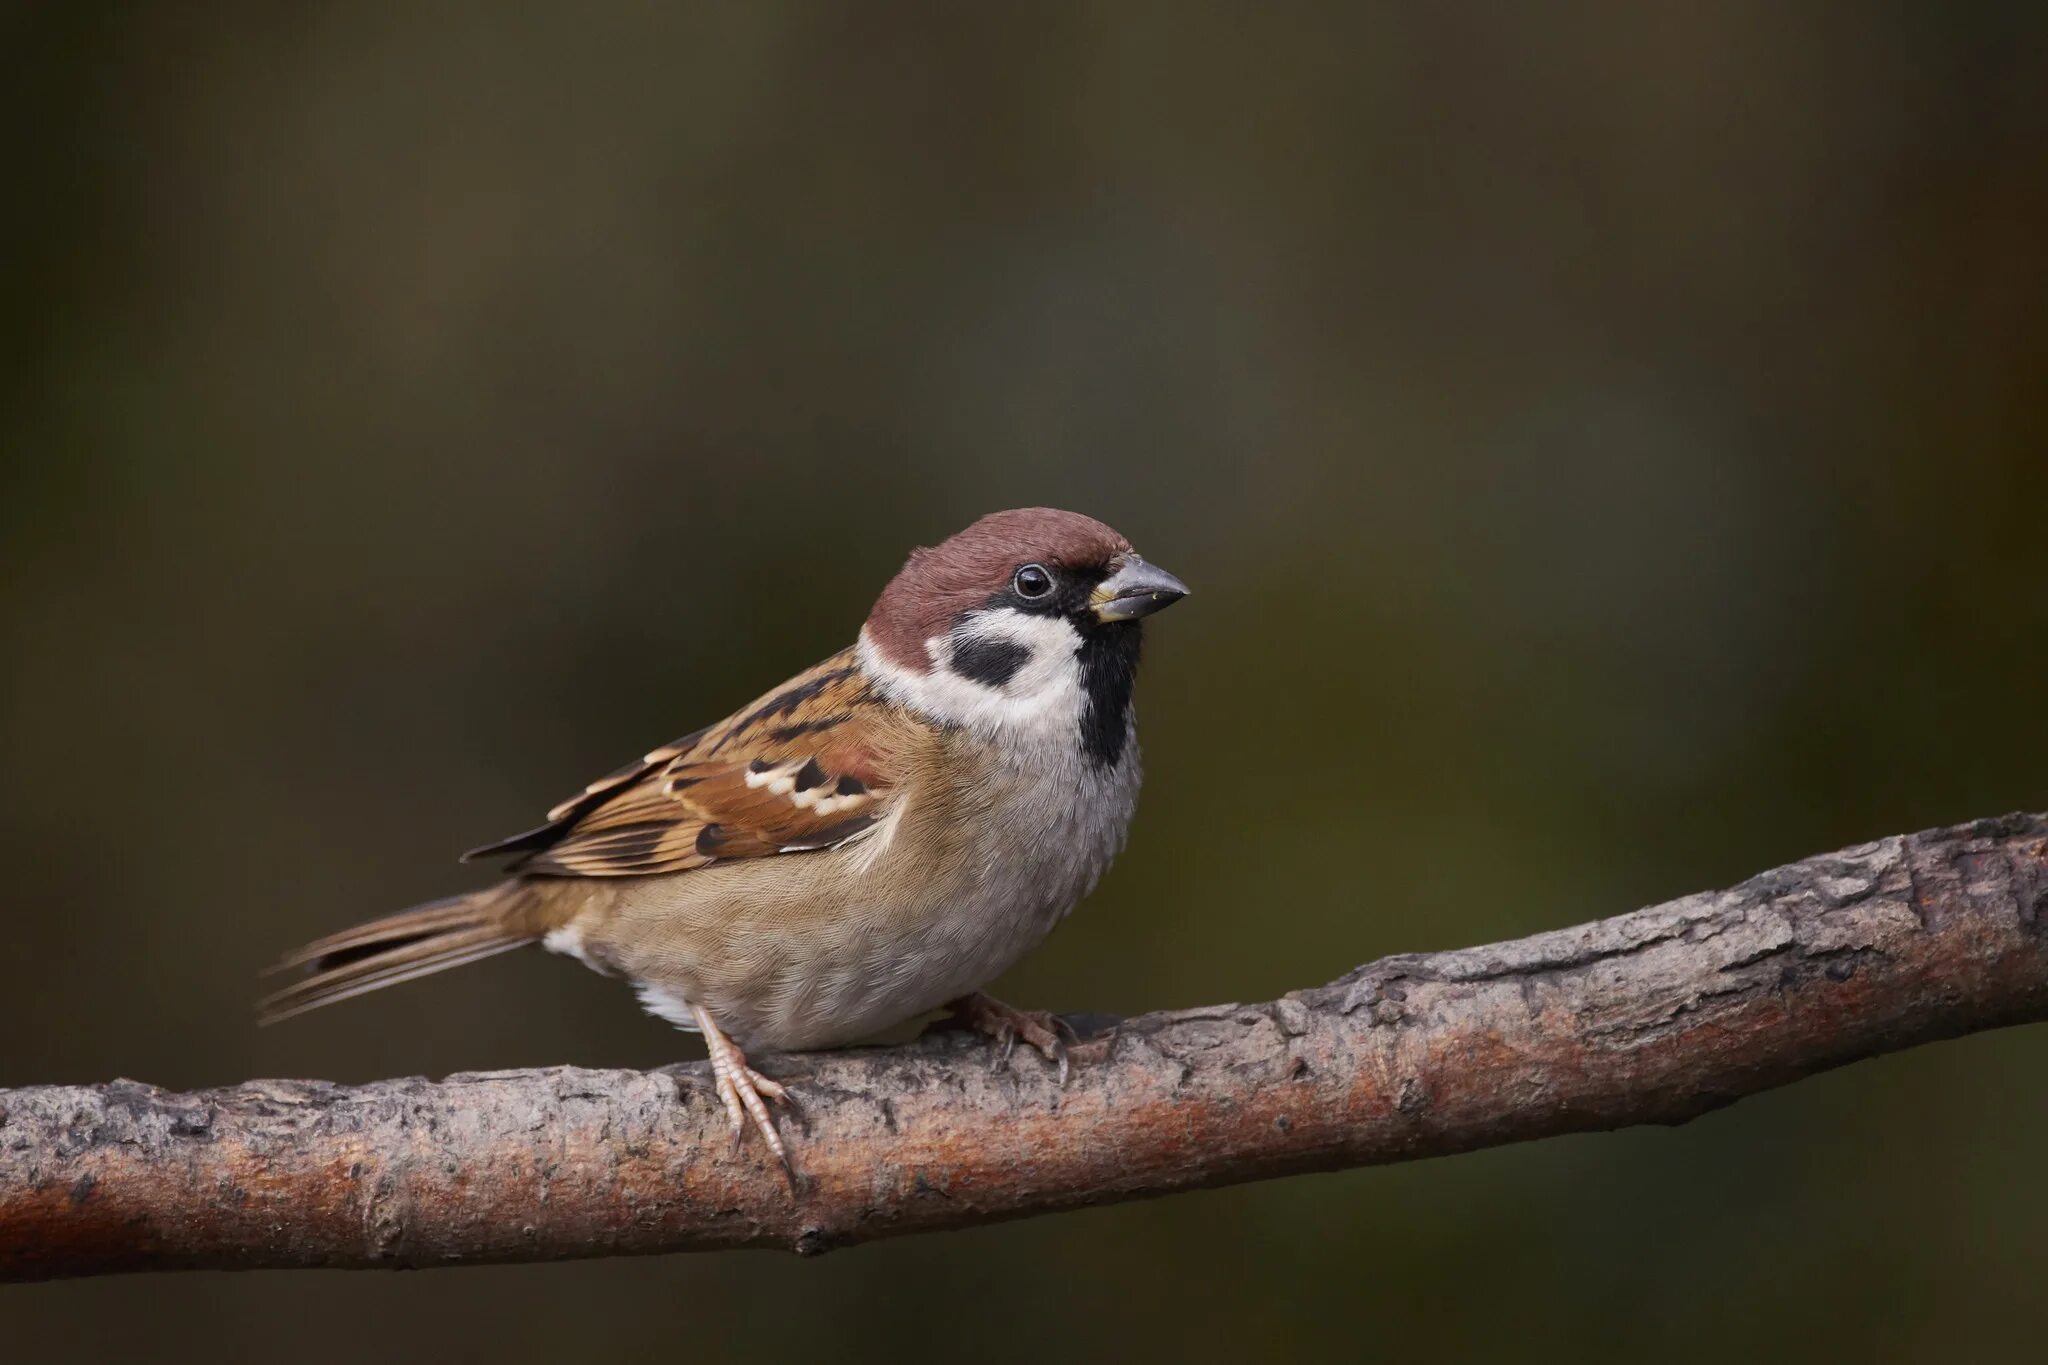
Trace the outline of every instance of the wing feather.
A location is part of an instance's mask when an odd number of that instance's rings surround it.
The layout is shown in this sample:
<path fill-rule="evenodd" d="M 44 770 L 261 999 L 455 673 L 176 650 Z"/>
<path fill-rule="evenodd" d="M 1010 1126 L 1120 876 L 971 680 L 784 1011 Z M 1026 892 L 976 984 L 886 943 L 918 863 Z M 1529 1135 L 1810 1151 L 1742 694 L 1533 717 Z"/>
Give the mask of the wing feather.
<path fill-rule="evenodd" d="M 465 858 L 513 854 L 509 870 L 537 876 L 628 877 L 682 872 L 714 862 L 833 848 L 872 827 L 887 812 L 896 787 L 885 755 L 876 751 L 876 726 L 853 723 L 876 701 L 848 651 L 844 651 L 741 710 L 726 721 L 666 745 L 595 781 L 551 810 L 545 824 L 466 854 Z"/>

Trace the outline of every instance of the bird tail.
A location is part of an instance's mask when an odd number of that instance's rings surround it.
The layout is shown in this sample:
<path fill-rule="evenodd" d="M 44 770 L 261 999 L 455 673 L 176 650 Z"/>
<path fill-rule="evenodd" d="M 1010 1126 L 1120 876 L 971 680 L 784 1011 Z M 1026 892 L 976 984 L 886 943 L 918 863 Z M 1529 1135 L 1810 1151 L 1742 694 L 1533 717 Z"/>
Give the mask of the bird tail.
<path fill-rule="evenodd" d="M 321 938 L 289 954 L 268 970 L 273 972 L 304 968 L 306 975 L 263 999 L 257 1005 L 259 1023 L 265 1025 L 361 994 L 517 948 L 538 940 L 550 927 L 547 904 L 528 882 L 509 881 L 487 888 L 431 902 Z"/>

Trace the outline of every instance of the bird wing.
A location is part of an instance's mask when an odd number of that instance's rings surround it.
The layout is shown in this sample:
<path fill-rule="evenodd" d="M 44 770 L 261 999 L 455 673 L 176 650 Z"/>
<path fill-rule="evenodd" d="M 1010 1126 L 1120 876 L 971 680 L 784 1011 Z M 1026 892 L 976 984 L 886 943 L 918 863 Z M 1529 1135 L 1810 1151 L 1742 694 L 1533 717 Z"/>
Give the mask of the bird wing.
<path fill-rule="evenodd" d="M 873 723 L 879 703 L 848 650 L 834 656 L 734 714 L 723 722 L 651 751 L 555 806 L 541 826 L 464 854 L 464 860 L 516 854 L 508 870 L 540 876 L 627 877 L 680 872 L 718 861 L 834 848 L 875 825 L 887 812 L 899 785 L 892 777 L 881 728 Z"/>

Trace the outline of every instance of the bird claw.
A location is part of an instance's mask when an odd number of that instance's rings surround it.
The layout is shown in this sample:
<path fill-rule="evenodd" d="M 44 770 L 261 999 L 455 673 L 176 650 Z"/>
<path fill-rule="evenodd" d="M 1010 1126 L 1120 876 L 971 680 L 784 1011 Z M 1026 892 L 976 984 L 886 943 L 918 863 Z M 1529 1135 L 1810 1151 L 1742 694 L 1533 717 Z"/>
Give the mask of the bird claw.
<path fill-rule="evenodd" d="M 770 1103 L 800 1115 L 798 1105 L 783 1085 L 751 1068 L 742 1052 L 715 1024 L 704 1011 L 695 1008 L 694 1012 L 711 1058 L 717 1091 L 728 1117 L 732 1137 L 731 1150 L 736 1155 L 743 1147 L 749 1120 L 762 1137 L 794 1190 L 795 1176 L 790 1157 L 769 1110 Z"/>
<path fill-rule="evenodd" d="M 1059 1087 L 1066 1088 L 1072 1071 L 1066 1038 L 1078 1041 L 1078 1035 L 1064 1019 L 1045 1011 L 1023 1011 L 978 992 L 950 1005 L 955 1020 L 995 1040 L 1001 1048 L 991 1063 L 991 1070 L 1006 1069 L 1020 1038 L 1057 1067 Z"/>

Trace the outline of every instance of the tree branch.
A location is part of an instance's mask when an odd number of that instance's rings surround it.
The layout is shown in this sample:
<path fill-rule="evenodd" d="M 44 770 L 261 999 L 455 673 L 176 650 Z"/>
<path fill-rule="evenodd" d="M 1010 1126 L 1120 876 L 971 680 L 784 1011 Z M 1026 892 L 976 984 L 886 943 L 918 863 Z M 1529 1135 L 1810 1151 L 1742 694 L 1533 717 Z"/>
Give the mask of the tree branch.
<path fill-rule="evenodd" d="M 22 1280 L 143 1269 L 434 1265 L 762 1246 L 812 1253 L 859 1241 L 1274 1176 L 1439 1155 L 1568 1132 L 1683 1121 L 1743 1096 L 1857 1059 L 2048 1014 L 2048 817 L 2016 816 L 1856 847 L 1762 875 L 1736 888 L 1499 945 L 1388 958 L 1273 1002 L 1151 1014 L 1092 1031 L 1065 1091 L 1035 1056 L 992 1070 L 986 1044 L 957 1034 L 933 1034 L 905 1047 L 762 1059 L 764 1070 L 790 1081 L 808 1115 L 794 1194 L 752 1143 L 735 1151 L 704 1063 L 642 1073 L 565 1068 L 387 1081 L 354 1088 L 290 1080 L 178 1095 L 134 1082 L 0 1091 L 0 1279 Z"/>

